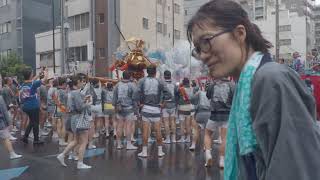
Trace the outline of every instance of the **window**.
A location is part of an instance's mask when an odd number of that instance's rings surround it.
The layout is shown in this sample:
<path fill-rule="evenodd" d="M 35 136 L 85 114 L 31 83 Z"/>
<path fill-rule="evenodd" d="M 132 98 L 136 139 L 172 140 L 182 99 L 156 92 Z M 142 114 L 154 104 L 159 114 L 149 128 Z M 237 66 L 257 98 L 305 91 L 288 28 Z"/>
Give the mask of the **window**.
<path fill-rule="evenodd" d="M 100 58 L 105 58 L 105 48 L 100 48 L 98 49 L 99 55 Z"/>
<path fill-rule="evenodd" d="M 6 23 L 4 23 L 2 27 L 3 27 L 3 33 L 7 33 L 8 31 L 8 24 Z"/>
<path fill-rule="evenodd" d="M 53 65 L 53 52 L 48 52 L 40 54 L 40 66 L 43 67 L 47 66 L 52 67 Z"/>
<path fill-rule="evenodd" d="M 316 39 L 316 43 L 319 44 L 320 44 L 320 39 Z"/>
<path fill-rule="evenodd" d="M 82 46 L 80 47 L 70 47 L 68 50 L 68 60 L 71 61 L 87 61 L 87 46 Z"/>
<path fill-rule="evenodd" d="M 255 6 L 258 7 L 263 7 L 263 1 L 261 0 L 256 0 L 255 2 Z"/>
<path fill-rule="evenodd" d="M 73 31 L 74 29 L 74 17 L 69 17 L 68 20 L 70 27 L 70 31 Z"/>
<path fill-rule="evenodd" d="M 163 24 L 163 35 L 166 35 L 167 33 L 167 24 Z"/>
<path fill-rule="evenodd" d="M 174 32 L 174 38 L 176 39 L 180 39 L 180 31 L 175 29 Z"/>
<path fill-rule="evenodd" d="M 81 16 L 81 29 L 84 29 L 89 27 L 89 13 L 84 13 L 86 14 L 81 14 L 80 18 Z"/>
<path fill-rule="evenodd" d="M 0 0 L 0 7 L 5 6 L 9 4 L 10 4 L 10 0 Z"/>
<path fill-rule="evenodd" d="M 186 9 L 185 11 L 185 15 L 188 15 L 188 11 Z"/>
<path fill-rule="evenodd" d="M 22 31 L 23 30 L 19 29 L 17 31 L 17 43 L 18 47 L 22 47 L 23 40 L 22 37 Z"/>
<path fill-rule="evenodd" d="M 74 54 L 74 48 L 70 47 L 72 48 L 68 48 L 68 54 L 67 52 L 68 56 L 68 61 L 75 61 L 74 57 L 75 59 Z"/>
<path fill-rule="evenodd" d="M 170 11 L 170 6 L 168 6 L 168 11 Z"/>
<path fill-rule="evenodd" d="M 98 20 L 100 24 L 104 24 L 105 19 L 104 14 L 100 13 L 102 14 L 98 14 Z"/>
<path fill-rule="evenodd" d="M 162 33 L 163 31 L 162 27 L 162 23 L 158 22 L 157 23 L 157 32 Z"/>
<path fill-rule="evenodd" d="M 180 12 L 180 5 L 179 5 L 175 3 L 174 6 L 174 13 L 175 13 L 179 14 Z"/>
<path fill-rule="evenodd" d="M 279 42 L 280 46 L 286 46 L 291 45 L 291 39 L 283 39 L 279 40 Z"/>
<path fill-rule="evenodd" d="M 76 15 L 68 18 L 70 26 L 70 30 L 73 31 L 78 31 L 84 29 L 89 28 L 89 13 L 83 13 L 85 14 Z"/>
<path fill-rule="evenodd" d="M 158 5 L 159 4 L 163 4 L 163 0 L 157 0 Z"/>
<path fill-rule="evenodd" d="M 0 24 L 0 34 L 10 33 L 12 30 L 11 22 L 5 22 L 7 23 Z"/>
<path fill-rule="evenodd" d="M 16 28 L 21 28 L 22 27 L 22 23 L 21 19 L 17 19 L 16 22 Z"/>
<path fill-rule="evenodd" d="M 82 46 L 81 49 L 81 59 L 82 61 L 86 61 L 88 59 L 87 50 L 87 46 Z"/>
<path fill-rule="evenodd" d="M 0 59 L 3 58 L 4 58 L 10 55 L 12 51 L 11 49 L 7 49 L 9 50 L 0 51 Z"/>
<path fill-rule="evenodd" d="M 316 31 L 315 33 L 316 35 L 320 35 L 320 31 Z"/>
<path fill-rule="evenodd" d="M 7 22 L 6 25 L 7 23 L 7 31 L 8 33 L 12 31 L 12 27 L 11 22 Z"/>
<path fill-rule="evenodd" d="M 263 7 L 261 8 L 255 8 L 255 15 L 258 16 L 263 16 Z"/>
<path fill-rule="evenodd" d="M 291 31 L 291 25 L 282 25 L 284 26 L 279 26 L 279 30 L 280 32 Z"/>
<path fill-rule="evenodd" d="M 81 53 L 82 55 L 81 51 L 81 47 L 75 47 L 75 51 L 74 49 L 75 53 L 74 51 L 75 54 L 74 54 L 76 58 L 75 60 L 77 61 L 81 61 L 81 56 L 82 58 Z"/>
<path fill-rule="evenodd" d="M 148 23 L 148 19 L 147 18 L 143 18 L 143 28 L 145 29 L 149 29 Z"/>
<path fill-rule="evenodd" d="M 75 20 L 74 26 L 75 24 L 74 29 L 75 31 L 79 31 L 81 26 L 80 27 L 81 20 L 81 16 L 77 15 L 79 16 L 75 16 L 74 20 Z"/>

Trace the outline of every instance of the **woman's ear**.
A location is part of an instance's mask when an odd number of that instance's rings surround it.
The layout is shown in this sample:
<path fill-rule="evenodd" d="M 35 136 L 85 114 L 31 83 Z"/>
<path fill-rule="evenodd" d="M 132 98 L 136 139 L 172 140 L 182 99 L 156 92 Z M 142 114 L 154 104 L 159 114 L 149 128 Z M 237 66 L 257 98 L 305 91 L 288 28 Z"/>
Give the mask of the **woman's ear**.
<path fill-rule="evenodd" d="M 233 30 L 233 34 L 235 38 L 238 42 L 239 44 L 243 44 L 245 43 L 246 35 L 246 29 L 243 25 L 239 25 Z"/>

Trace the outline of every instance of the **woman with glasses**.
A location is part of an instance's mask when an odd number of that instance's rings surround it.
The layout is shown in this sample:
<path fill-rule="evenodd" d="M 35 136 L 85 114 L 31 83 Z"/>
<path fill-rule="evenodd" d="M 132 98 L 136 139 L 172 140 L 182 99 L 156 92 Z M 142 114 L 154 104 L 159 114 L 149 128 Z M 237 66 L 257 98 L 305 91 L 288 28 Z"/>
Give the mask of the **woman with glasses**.
<path fill-rule="evenodd" d="M 311 94 L 295 72 L 287 67 L 273 62 L 268 50 L 273 46 L 261 34 L 258 28 L 251 23 L 245 10 L 236 2 L 229 0 L 213 0 L 202 6 L 188 24 L 187 32 L 189 40 L 193 42 L 194 46 L 193 55 L 208 66 L 211 76 L 218 78 L 233 76 L 237 83 L 229 118 L 228 124 L 224 174 L 224 180 L 256 179 L 263 180 L 275 179 L 306 180 L 320 179 L 320 171 L 314 170 L 320 166 L 320 160 L 317 156 L 320 150 L 320 134 L 319 129 L 316 125 L 316 118 L 315 101 Z"/>

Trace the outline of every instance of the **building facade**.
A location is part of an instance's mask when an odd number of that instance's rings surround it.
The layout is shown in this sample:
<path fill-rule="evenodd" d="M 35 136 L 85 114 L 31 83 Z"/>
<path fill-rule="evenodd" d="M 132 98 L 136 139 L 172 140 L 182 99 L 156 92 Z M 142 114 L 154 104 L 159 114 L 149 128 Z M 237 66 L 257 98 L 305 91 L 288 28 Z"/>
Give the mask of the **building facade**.
<path fill-rule="evenodd" d="M 303 59 L 306 59 L 307 55 L 315 45 L 315 33 L 313 15 L 313 1 L 309 0 L 308 1 L 294 0 L 279 0 L 279 34 L 280 54 L 280 58 L 284 58 L 289 61 L 292 57 L 292 53 L 296 51 L 299 52 Z M 246 11 L 247 11 L 250 18 L 254 23 L 258 25 L 262 32 L 265 37 L 275 46 L 276 42 L 276 23 L 275 0 L 237 0 Z M 271 49 L 271 54 L 275 55 L 275 48 Z"/>
<path fill-rule="evenodd" d="M 315 38 L 315 49 L 316 47 L 319 52 L 320 50 L 320 6 L 316 6 L 314 9 L 314 22 Z"/>
<path fill-rule="evenodd" d="M 210 1 L 211 0 L 184 0 L 184 33 L 186 37 L 186 32 L 188 23 L 190 20 L 195 14 L 199 9 L 201 6 Z"/>
<path fill-rule="evenodd" d="M 41 32 L 49 30 L 52 26 L 51 0 L 0 0 L 0 56 L 3 57 L 9 53 L 13 52 L 20 56 L 26 64 L 31 66 L 34 68 L 36 67 L 35 58 L 35 42 L 34 38 L 35 34 Z"/>
<path fill-rule="evenodd" d="M 65 25 L 64 23 L 65 31 L 65 47 L 66 53 L 64 61 L 62 61 L 61 44 L 61 26 L 58 26 L 55 32 L 55 63 L 53 60 L 53 42 L 52 31 L 43 32 L 35 35 L 36 47 L 36 68 L 41 70 L 41 67 L 46 66 L 52 74 L 54 68 L 56 74 L 61 74 L 61 68 L 64 67 L 66 73 L 76 71 L 80 72 L 89 73 L 92 71 L 92 63 L 88 61 L 88 50 L 87 46 L 88 42 L 92 40 L 91 32 L 89 27 L 90 23 L 90 0 L 69 0 L 65 2 Z"/>
<path fill-rule="evenodd" d="M 120 29 L 125 39 L 129 39 L 133 37 L 142 39 L 145 41 L 145 45 L 147 49 L 159 49 L 157 48 L 167 49 L 172 48 L 176 42 L 182 39 L 186 39 L 183 33 L 184 29 L 184 15 L 183 0 L 141 0 L 137 1 L 127 0 L 121 0 L 120 3 Z M 126 44 L 123 38 L 121 38 L 121 46 L 125 48 Z"/>
<path fill-rule="evenodd" d="M 60 27 L 56 30 L 55 37 L 55 69 L 57 74 L 61 74 L 62 65 L 64 65 L 65 73 L 81 72 L 103 77 L 110 76 L 112 74 L 108 70 L 112 63 L 112 54 L 120 45 L 120 37 L 116 23 L 119 18 L 119 1 L 115 0 L 106 1 L 102 0 L 97 0 L 93 1 L 89 0 L 69 0 L 65 2 L 65 23 L 64 27 L 65 49 L 65 61 L 62 60 L 61 45 L 61 32 Z M 40 69 L 47 62 L 47 67 L 49 67 L 49 71 L 53 73 L 53 64 L 52 31 L 40 33 L 35 36 L 37 47 L 37 68 Z"/>
<path fill-rule="evenodd" d="M 94 74 L 98 76 L 112 76 L 108 69 L 112 64 L 113 54 L 122 47 L 127 47 L 127 40 L 133 37 L 145 40 L 145 48 L 150 50 L 159 49 L 168 49 L 173 47 L 175 43 L 182 39 L 186 39 L 183 32 L 184 22 L 184 15 L 183 0 L 141 0 L 137 1 L 125 0 L 120 1 L 114 0 L 105 1 L 103 0 L 96 0 L 91 5 L 89 0 L 69 0 L 65 2 L 66 10 L 65 15 L 67 16 L 69 27 L 67 31 L 67 55 L 68 53 L 67 61 L 73 68 L 76 61 L 76 65 L 83 64 L 87 64 L 87 69 L 93 73 L 91 69 L 95 70 Z M 37 67 L 40 68 L 42 63 L 48 61 L 47 57 L 42 54 L 52 54 L 52 46 L 51 50 L 42 48 L 37 49 Z M 86 45 L 91 41 L 95 41 L 93 51 L 94 57 L 94 61 L 91 65 L 87 58 L 91 48 Z M 55 56 L 57 69 L 61 58 L 59 54 L 61 44 L 58 40 L 55 47 L 56 51 Z M 52 36 L 52 32 L 47 32 L 36 35 L 37 43 L 49 42 L 40 39 L 48 36 Z M 39 44 L 39 47 L 47 46 Z M 90 21 L 94 23 L 91 27 Z M 52 55 L 48 58 L 54 58 Z"/>

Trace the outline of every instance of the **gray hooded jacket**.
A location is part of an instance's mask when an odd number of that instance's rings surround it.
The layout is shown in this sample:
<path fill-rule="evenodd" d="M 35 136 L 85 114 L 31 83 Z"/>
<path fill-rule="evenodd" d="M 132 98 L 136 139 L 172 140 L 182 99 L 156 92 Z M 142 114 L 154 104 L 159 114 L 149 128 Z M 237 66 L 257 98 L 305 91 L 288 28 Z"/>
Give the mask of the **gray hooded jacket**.
<path fill-rule="evenodd" d="M 160 103 L 163 101 L 167 101 L 173 98 L 169 90 L 165 85 L 164 82 L 163 82 L 156 78 L 150 77 L 145 77 L 138 82 L 138 86 L 137 93 L 135 97 L 135 99 L 139 100 L 142 104 L 156 107 L 160 107 Z"/>
<path fill-rule="evenodd" d="M 133 98 L 135 92 L 136 86 L 135 88 L 134 84 L 129 81 L 125 80 L 124 80 L 120 82 L 115 86 L 113 98 L 113 106 L 117 108 L 118 113 L 125 115 L 134 112 L 134 107 L 135 109 L 136 104 Z"/>

